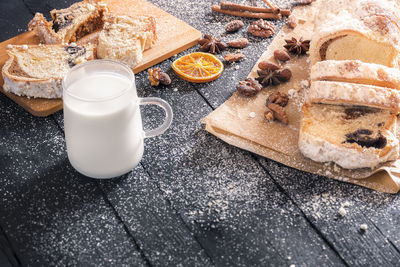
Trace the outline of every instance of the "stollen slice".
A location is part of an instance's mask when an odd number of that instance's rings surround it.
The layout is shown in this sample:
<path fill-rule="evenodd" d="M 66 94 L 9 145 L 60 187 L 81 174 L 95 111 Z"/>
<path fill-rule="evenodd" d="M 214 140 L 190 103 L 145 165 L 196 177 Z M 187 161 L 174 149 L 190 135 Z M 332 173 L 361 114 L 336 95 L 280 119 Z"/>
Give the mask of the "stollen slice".
<path fill-rule="evenodd" d="M 38 98 L 62 98 L 62 77 L 75 65 L 95 58 L 95 46 L 91 45 L 82 46 L 52 45 L 24 45 L 22 46 L 14 46 L 7 50 L 9 57 L 2 69 L 2 74 L 4 79 L 4 83 L 3 87 L 6 92 L 10 92 L 20 96 L 24 96 Z"/>
<path fill-rule="evenodd" d="M 365 63 L 359 60 L 344 60 L 340 61 L 334 60 L 327 60 L 318 62 L 312 66 L 310 75 L 311 81 L 331 81 L 346 82 L 369 85 L 378 86 L 396 89 L 400 89 L 400 70 L 397 68 L 390 68 L 382 65 L 370 63 Z"/>
<path fill-rule="evenodd" d="M 103 28 L 105 15 L 108 11 L 106 5 L 100 1 L 92 0 L 86 0 L 74 4 L 67 8 L 58 10 L 52 10 L 51 13 L 52 21 L 48 22 L 41 13 L 36 13 L 34 17 L 30 22 L 28 26 L 29 30 L 35 31 L 35 33 L 43 44 L 61 44 L 75 42 L 86 35 Z"/>
<path fill-rule="evenodd" d="M 396 136 L 397 119 L 395 114 L 387 110 L 367 107 L 353 106 L 318 104 L 306 104 L 302 106 L 303 117 L 299 133 L 299 148 L 303 155 L 317 162 L 333 162 L 344 168 L 350 169 L 363 168 L 375 168 L 380 164 L 387 161 L 396 160 L 399 153 L 399 142 Z"/>
<path fill-rule="evenodd" d="M 155 19 L 153 17 L 145 16 L 129 17 L 131 16 L 111 16 L 108 17 L 103 29 L 100 33 L 98 39 L 98 45 L 97 54 L 98 58 L 107 59 L 111 59 L 123 62 L 129 66 L 134 67 L 142 61 L 143 55 L 143 51 L 152 47 L 153 47 L 157 40 Z"/>
<path fill-rule="evenodd" d="M 376 86 L 342 82 L 322 81 L 313 81 L 305 96 L 305 102 L 310 103 L 318 103 L 344 105 L 355 105 L 366 106 L 390 110 L 396 114 L 400 112 L 400 91 L 395 89 Z"/>

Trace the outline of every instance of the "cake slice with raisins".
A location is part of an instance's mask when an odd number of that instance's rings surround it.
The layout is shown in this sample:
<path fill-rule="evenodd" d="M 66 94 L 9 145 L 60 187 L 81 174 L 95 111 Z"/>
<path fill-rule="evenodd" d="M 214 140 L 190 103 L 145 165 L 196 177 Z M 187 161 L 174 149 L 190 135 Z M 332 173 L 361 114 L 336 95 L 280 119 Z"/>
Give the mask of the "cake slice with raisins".
<path fill-rule="evenodd" d="M 86 0 L 74 4 L 67 8 L 58 10 L 52 10 L 51 13 L 52 21 L 48 22 L 41 13 L 37 13 L 28 25 L 29 30 L 34 31 L 42 43 L 47 44 L 61 44 L 74 42 L 87 35 L 103 28 L 104 22 L 104 17 L 107 11 L 106 5 L 94 0 Z"/>
<path fill-rule="evenodd" d="M 344 105 L 310 104 L 306 104 L 302 106 L 303 117 L 299 137 L 299 148 L 303 155 L 317 162 L 334 162 L 344 168 L 350 169 L 363 168 L 375 168 L 381 163 L 392 160 L 396 160 L 399 154 L 399 142 L 396 135 L 397 121 L 396 115 L 389 110 L 367 107 Z"/>
<path fill-rule="evenodd" d="M 20 96 L 24 96 L 38 98 L 62 98 L 62 77 L 74 66 L 85 61 L 94 59 L 96 54 L 94 45 L 79 46 L 53 45 L 24 45 L 22 46 L 13 46 L 7 50 L 9 58 L 3 67 L 2 72 L 4 83 L 3 87 L 6 92 L 10 92 Z"/>

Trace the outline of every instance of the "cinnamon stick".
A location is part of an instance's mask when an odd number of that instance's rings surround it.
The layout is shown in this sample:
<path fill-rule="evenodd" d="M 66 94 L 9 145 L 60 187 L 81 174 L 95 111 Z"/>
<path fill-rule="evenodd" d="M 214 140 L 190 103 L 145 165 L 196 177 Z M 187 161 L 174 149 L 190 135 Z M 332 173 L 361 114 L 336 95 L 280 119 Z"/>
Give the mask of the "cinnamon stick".
<path fill-rule="evenodd" d="M 269 8 L 258 7 L 243 5 L 235 3 L 229 2 L 220 2 L 220 6 L 222 10 L 242 11 L 246 11 L 264 13 L 274 13 L 276 10 Z"/>
<path fill-rule="evenodd" d="M 277 13 L 281 12 L 280 11 L 279 7 L 274 3 L 270 0 L 263 0 L 264 3 L 272 9 L 277 10 Z"/>
<path fill-rule="evenodd" d="M 245 11 L 239 11 L 227 10 L 221 9 L 221 7 L 217 5 L 213 5 L 212 7 L 212 11 L 225 14 L 239 17 L 254 18 L 261 19 L 259 18 L 266 19 L 280 19 L 282 18 L 281 14 L 269 13 L 256 13 Z"/>
<path fill-rule="evenodd" d="M 287 9 L 281 9 L 280 12 L 281 15 L 286 16 L 290 16 L 291 14 L 291 10 Z"/>

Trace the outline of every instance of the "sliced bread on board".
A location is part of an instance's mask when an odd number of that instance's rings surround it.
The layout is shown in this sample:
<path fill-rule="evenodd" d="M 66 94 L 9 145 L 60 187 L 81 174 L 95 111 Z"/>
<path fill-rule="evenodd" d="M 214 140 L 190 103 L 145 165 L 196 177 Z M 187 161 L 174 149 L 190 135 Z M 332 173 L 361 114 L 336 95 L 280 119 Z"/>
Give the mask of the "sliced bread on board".
<path fill-rule="evenodd" d="M 28 25 L 29 30 L 34 31 L 42 43 L 47 44 L 61 44 L 75 42 L 86 35 L 103 28 L 105 15 L 107 11 L 106 5 L 105 5 L 99 1 L 91 0 L 87 0 L 73 4 L 68 8 L 57 10 L 51 10 L 52 21 L 48 22 L 41 13 L 37 13 Z"/>
<path fill-rule="evenodd" d="M 4 79 L 4 83 L 3 87 L 5 91 L 13 93 L 17 95 L 38 98 L 62 98 L 62 77 L 75 65 L 95 58 L 96 53 L 94 45 L 81 46 L 51 45 L 23 45 L 21 46 L 13 46 L 7 50 L 9 58 L 2 68 L 2 74 Z"/>
<path fill-rule="evenodd" d="M 112 59 L 124 62 L 131 67 L 136 66 L 142 59 L 142 55 L 143 51 L 152 47 L 153 47 L 157 39 L 155 19 L 153 17 L 141 16 L 134 17 L 126 16 L 111 16 L 108 17 L 103 29 L 100 33 L 98 41 L 97 57 L 104 59 Z"/>

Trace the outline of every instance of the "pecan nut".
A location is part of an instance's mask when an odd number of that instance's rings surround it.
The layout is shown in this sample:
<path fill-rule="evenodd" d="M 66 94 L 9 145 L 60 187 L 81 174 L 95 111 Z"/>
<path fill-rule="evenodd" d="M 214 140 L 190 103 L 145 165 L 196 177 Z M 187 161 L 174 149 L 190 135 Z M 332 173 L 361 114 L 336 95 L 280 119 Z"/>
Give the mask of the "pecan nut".
<path fill-rule="evenodd" d="M 230 33 L 238 31 L 238 30 L 244 26 L 244 25 L 243 21 L 239 20 L 234 20 L 230 22 L 225 26 L 225 28 L 226 32 Z"/>
<path fill-rule="evenodd" d="M 249 42 L 248 39 L 244 38 L 238 38 L 240 39 L 236 39 L 231 41 L 227 43 L 230 47 L 237 48 L 243 48 L 247 46 Z"/>
<path fill-rule="evenodd" d="M 248 78 L 243 81 L 239 81 L 239 83 L 237 87 L 238 92 L 243 95 L 248 96 L 253 96 L 260 92 L 262 88 L 261 86 L 255 79 L 251 78 Z"/>
<path fill-rule="evenodd" d="M 148 71 L 150 83 L 153 86 L 157 86 L 160 84 L 164 85 L 168 85 L 171 84 L 171 80 L 168 74 L 164 72 L 162 72 L 160 68 L 157 67 L 153 69 L 148 69 Z"/>
<path fill-rule="evenodd" d="M 274 117 L 282 123 L 287 125 L 289 122 L 287 114 L 284 108 L 283 107 L 279 105 L 274 103 L 270 103 L 269 108 L 273 113 Z"/>
<path fill-rule="evenodd" d="M 256 21 L 252 23 L 253 24 L 249 26 L 248 31 L 251 34 L 255 36 L 260 37 L 267 38 L 275 34 L 275 27 L 273 23 L 266 21 L 262 19 L 260 19 Z"/>
<path fill-rule="evenodd" d="M 270 94 L 266 101 L 266 105 L 268 108 L 270 104 L 277 104 L 281 106 L 281 107 L 285 107 L 288 103 L 289 99 L 288 95 L 285 93 L 278 92 L 274 92 Z"/>
<path fill-rule="evenodd" d="M 230 63 L 239 61 L 243 59 L 244 57 L 244 55 L 240 53 L 229 53 L 225 55 L 224 59 L 228 62 Z"/>

